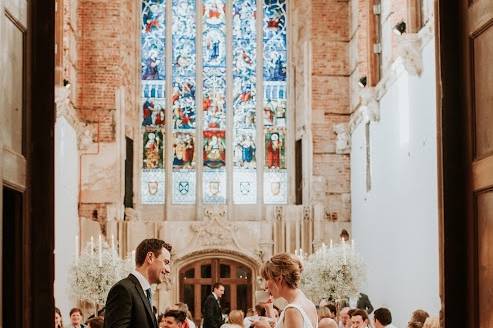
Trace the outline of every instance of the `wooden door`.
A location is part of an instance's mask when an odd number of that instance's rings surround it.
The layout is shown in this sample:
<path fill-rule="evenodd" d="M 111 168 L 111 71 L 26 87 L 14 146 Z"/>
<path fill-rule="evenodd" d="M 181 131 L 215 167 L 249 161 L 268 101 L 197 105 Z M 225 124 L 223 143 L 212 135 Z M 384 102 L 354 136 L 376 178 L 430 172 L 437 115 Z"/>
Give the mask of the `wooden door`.
<path fill-rule="evenodd" d="M 463 32 L 462 39 L 464 46 L 464 55 L 466 91 L 465 95 L 468 121 L 468 139 L 467 143 L 469 154 L 469 198 L 471 202 L 469 218 L 469 232 L 468 237 L 470 265 L 469 289 L 472 300 L 470 327 L 493 328 L 493 156 L 493 70 L 492 66 L 493 46 L 493 0 L 463 0 Z"/>
<path fill-rule="evenodd" d="M 1 93 L 0 102 L 0 208 L 2 215 L 1 239 L 2 275 L 1 291 L 3 302 L 1 308 L 0 320 L 4 327 L 21 326 L 23 318 L 22 310 L 27 301 L 25 293 L 26 267 L 24 260 L 23 246 L 26 241 L 27 228 L 24 223 L 25 193 L 27 186 L 26 172 L 27 168 L 25 141 L 26 131 L 25 123 L 26 103 L 26 87 L 27 15 L 27 4 L 21 1 L 7 0 L 0 3 L 0 36 L 4 66 L 0 68 L 4 77 L 0 82 Z"/>
<path fill-rule="evenodd" d="M 252 272 L 250 268 L 238 262 L 224 259 L 205 259 L 190 264 L 182 268 L 179 273 L 180 285 L 180 302 L 186 303 L 189 307 L 195 322 L 199 323 L 202 318 L 201 309 L 203 303 L 205 299 L 212 291 L 212 285 L 216 282 L 222 283 L 225 287 L 225 293 L 220 301 L 224 314 L 228 314 L 230 310 L 237 309 L 243 310 L 245 314 L 248 308 L 252 307 Z"/>

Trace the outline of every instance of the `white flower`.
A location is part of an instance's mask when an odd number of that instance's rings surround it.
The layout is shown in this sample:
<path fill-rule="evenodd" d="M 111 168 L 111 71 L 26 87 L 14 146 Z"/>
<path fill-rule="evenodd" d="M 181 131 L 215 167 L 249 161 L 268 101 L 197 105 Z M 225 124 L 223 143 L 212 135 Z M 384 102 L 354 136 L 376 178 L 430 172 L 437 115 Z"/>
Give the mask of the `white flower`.
<path fill-rule="evenodd" d="M 335 300 L 347 299 L 353 297 L 357 297 L 362 286 L 366 278 L 366 273 L 364 268 L 364 264 L 360 256 L 356 253 L 354 249 L 345 244 L 341 244 L 331 248 L 324 246 L 319 249 L 307 259 L 303 263 L 304 269 L 301 284 L 303 290 L 310 299 L 316 302 L 324 298 Z"/>
<path fill-rule="evenodd" d="M 90 244 L 83 250 L 77 262 L 72 264 L 69 276 L 69 283 L 71 287 L 71 293 L 76 299 L 101 305 L 105 303 L 109 291 L 113 285 L 121 279 L 125 277 L 132 271 L 133 267 L 130 263 L 131 259 L 123 260 L 118 256 L 116 251 L 111 249 L 106 243 L 103 243 L 102 251 L 101 255 L 102 259 L 102 266 L 99 266 L 98 249 L 94 249 L 91 256 Z"/>

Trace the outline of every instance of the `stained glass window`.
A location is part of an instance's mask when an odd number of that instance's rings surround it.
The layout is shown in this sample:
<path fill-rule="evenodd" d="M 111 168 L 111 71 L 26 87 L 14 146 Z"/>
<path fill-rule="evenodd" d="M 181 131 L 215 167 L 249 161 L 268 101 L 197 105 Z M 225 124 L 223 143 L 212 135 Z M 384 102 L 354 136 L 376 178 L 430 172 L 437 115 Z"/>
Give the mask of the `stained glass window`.
<path fill-rule="evenodd" d="M 225 133 L 226 127 L 226 5 L 225 0 L 203 0 L 202 34 L 203 88 L 203 192 L 203 203 L 226 203 L 226 173 L 225 169 L 226 157 L 226 137 Z"/>
<path fill-rule="evenodd" d="M 264 168 L 264 203 L 287 203 L 287 198 L 286 140 L 287 134 L 287 83 L 286 79 L 287 57 L 287 36 L 286 13 L 286 0 L 264 0 L 263 38 L 264 50 L 263 77 L 264 81 L 263 106 L 263 113 L 265 161 Z"/>
<path fill-rule="evenodd" d="M 172 82 L 173 88 L 171 96 L 171 106 L 173 114 L 173 149 L 172 153 L 173 185 L 172 191 L 174 204 L 195 204 L 196 192 L 196 130 L 197 126 L 196 85 L 196 26 L 195 19 L 196 11 L 195 0 L 173 0 L 172 53 Z"/>
<path fill-rule="evenodd" d="M 229 200 L 234 204 L 255 204 L 260 200 L 267 204 L 280 204 L 288 202 L 288 158 L 286 150 L 288 142 L 287 31 L 286 0 L 142 0 L 142 135 L 143 139 L 142 200 L 144 204 L 164 204 L 166 165 L 170 168 L 168 183 L 172 194 L 168 201 L 172 204 L 194 204 L 198 201 L 207 204 L 224 204 Z M 168 28 L 171 40 L 164 39 Z M 165 60 L 166 53 L 171 54 L 170 60 Z M 166 80 L 166 72 L 171 74 L 169 81 Z M 167 6 L 169 19 L 165 20 Z M 260 16 L 256 8 L 262 8 Z M 166 93 L 166 84 L 171 92 Z M 228 181 L 228 171 L 232 181 Z"/>
<path fill-rule="evenodd" d="M 257 139 L 256 118 L 256 26 L 256 0 L 236 0 L 233 5 L 233 112 L 233 120 L 234 124 L 233 131 L 233 186 L 234 204 L 255 204 L 257 200 L 256 150 Z"/>
<path fill-rule="evenodd" d="M 142 88 L 141 92 L 142 104 L 143 155 L 141 185 L 142 204 L 163 204 L 165 199 L 164 153 L 163 153 L 165 138 L 165 110 L 166 106 L 165 95 L 165 22 L 165 0 L 143 0 L 142 5 L 141 44 L 141 72 Z"/>

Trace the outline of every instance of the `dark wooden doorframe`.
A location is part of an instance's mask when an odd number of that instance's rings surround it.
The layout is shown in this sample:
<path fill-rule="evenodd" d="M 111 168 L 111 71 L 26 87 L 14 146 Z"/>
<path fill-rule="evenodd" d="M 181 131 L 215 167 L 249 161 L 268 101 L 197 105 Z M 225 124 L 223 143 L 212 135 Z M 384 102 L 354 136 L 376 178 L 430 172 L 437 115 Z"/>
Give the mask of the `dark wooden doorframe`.
<path fill-rule="evenodd" d="M 468 295 L 468 264 L 467 237 L 468 229 L 467 220 L 470 203 L 467 194 L 468 183 L 467 170 L 467 154 L 465 125 L 466 117 L 464 107 L 463 91 L 466 88 L 462 74 L 464 63 L 463 53 L 464 46 L 461 42 L 462 16 L 460 9 L 460 1 L 453 1 L 437 0 L 436 12 L 437 20 L 436 28 L 437 70 L 438 145 L 439 149 L 438 164 L 439 179 L 440 219 L 440 292 L 442 301 L 443 321 L 445 327 L 470 327 L 472 313 L 467 305 Z"/>
<path fill-rule="evenodd" d="M 53 326 L 54 304 L 54 198 L 54 130 L 55 114 L 54 85 L 55 69 L 54 65 L 55 57 L 55 31 L 54 27 L 55 17 L 55 0 L 32 0 L 25 3 L 28 7 L 27 58 L 26 73 L 27 79 L 26 92 L 26 140 L 27 178 L 27 189 L 25 193 L 25 200 L 26 208 L 24 217 L 25 235 L 22 253 L 19 249 L 19 256 L 23 256 L 25 284 L 23 292 L 25 299 L 23 313 L 22 327 L 49 327 Z"/>

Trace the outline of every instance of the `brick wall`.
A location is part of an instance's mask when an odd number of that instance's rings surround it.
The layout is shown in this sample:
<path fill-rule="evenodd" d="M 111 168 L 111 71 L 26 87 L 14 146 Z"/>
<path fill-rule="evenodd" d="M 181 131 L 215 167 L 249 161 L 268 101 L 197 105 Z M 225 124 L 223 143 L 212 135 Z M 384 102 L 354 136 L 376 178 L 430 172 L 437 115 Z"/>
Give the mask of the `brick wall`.
<path fill-rule="evenodd" d="M 336 135 L 334 131 L 334 124 L 348 122 L 350 113 L 349 98 L 349 87 L 350 65 L 349 58 L 350 22 L 350 7 L 348 1 L 332 0 L 313 0 L 312 5 L 312 26 L 311 30 L 312 50 L 311 66 L 312 70 L 311 82 L 312 88 L 312 122 L 311 126 L 313 139 L 312 190 L 312 202 L 324 204 L 326 213 L 333 213 L 333 219 L 345 221 L 350 220 L 350 201 L 348 196 L 350 189 L 350 177 L 349 156 L 345 154 L 336 154 Z"/>
<path fill-rule="evenodd" d="M 125 106 L 134 112 L 138 110 L 135 99 L 135 91 L 138 87 L 137 47 L 138 33 L 138 13 L 135 9 L 135 1 L 126 0 L 114 1 L 92 0 L 80 0 L 78 6 L 77 13 L 79 36 L 77 47 L 78 59 L 77 63 L 78 75 L 75 103 L 80 112 L 82 118 L 88 122 L 99 126 L 93 129 L 99 133 L 94 140 L 98 142 L 115 142 L 115 117 L 116 101 L 115 94 L 118 88 L 123 87 L 126 91 Z"/>

